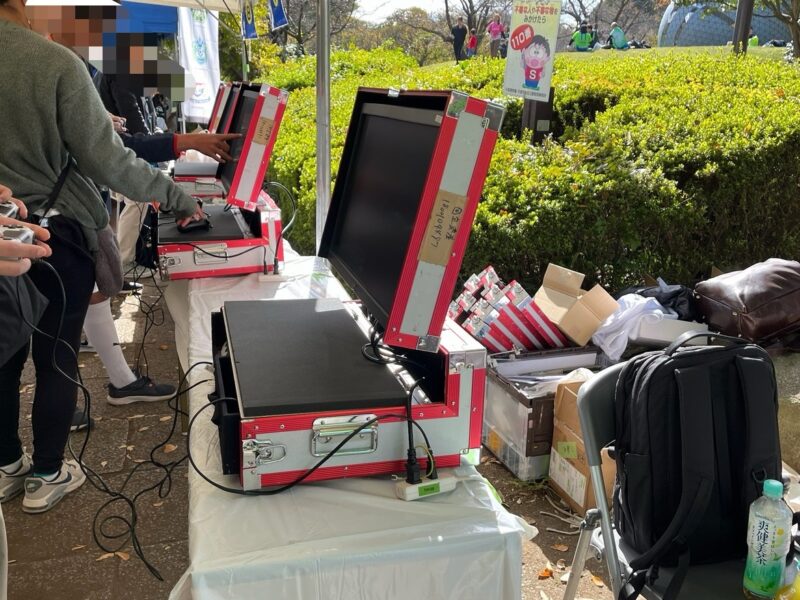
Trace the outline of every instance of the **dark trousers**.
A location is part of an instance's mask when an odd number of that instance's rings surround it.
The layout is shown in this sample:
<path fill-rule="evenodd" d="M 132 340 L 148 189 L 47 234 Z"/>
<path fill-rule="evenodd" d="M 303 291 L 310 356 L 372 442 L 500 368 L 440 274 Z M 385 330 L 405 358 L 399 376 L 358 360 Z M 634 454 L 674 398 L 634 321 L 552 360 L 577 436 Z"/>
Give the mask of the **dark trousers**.
<path fill-rule="evenodd" d="M 86 249 L 85 239 L 79 224 L 60 216 L 49 218 L 50 223 L 52 256 L 46 259 L 57 271 L 63 283 L 66 300 L 64 305 L 60 282 L 51 270 L 41 265 L 34 265 L 30 272 L 30 278 L 50 303 L 36 327 L 43 333 L 34 332 L 32 339 L 32 351 L 36 374 L 36 385 L 32 414 L 34 471 L 43 474 L 54 473 L 60 469 L 76 403 L 77 385 L 71 381 L 77 379 L 77 353 L 79 349 L 81 332 L 95 280 L 94 261 Z M 0 466 L 12 463 L 21 456 L 22 450 L 18 434 L 19 404 L 19 385 L 28 350 L 27 345 L 0 368 Z M 55 342 L 52 338 L 58 337 L 70 347 L 71 351 L 61 342 Z"/>
<path fill-rule="evenodd" d="M 456 62 L 459 62 L 463 57 L 463 42 L 459 44 L 454 42 L 454 51 Z"/>

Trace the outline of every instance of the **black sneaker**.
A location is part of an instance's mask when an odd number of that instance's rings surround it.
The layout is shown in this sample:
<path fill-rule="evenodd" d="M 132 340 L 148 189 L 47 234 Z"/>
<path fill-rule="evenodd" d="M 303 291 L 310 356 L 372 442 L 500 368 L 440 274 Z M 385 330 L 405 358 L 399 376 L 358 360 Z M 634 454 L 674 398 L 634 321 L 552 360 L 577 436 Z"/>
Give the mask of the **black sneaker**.
<path fill-rule="evenodd" d="M 127 295 L 136 294 L 140 293 L 143 288 L 143 285 L 135 282 L 129 281 L 124 281 L 121 289 L 118 295 Z"/>
<path fill-rule="evenodd" d="M 70 429 L 71 432 L 79 431 L 87 429 L 94 425 L 94 420 L 88 418 L 84 410 L 75 408 L 76 409 L 73 415 L 72 423 Z"/>
<path fill-rule="evenodd" d="M 159 384 L 155 382 L 147 376 L 141 376 L 136 381 L 122 388 L 117 388 L 109 384 L 107 401 L 112 405 L 118 406 L 125 405 L 137 402 L 150 402 L 170 399 L 175 395 L 176 387 L 166 384 Z"/>

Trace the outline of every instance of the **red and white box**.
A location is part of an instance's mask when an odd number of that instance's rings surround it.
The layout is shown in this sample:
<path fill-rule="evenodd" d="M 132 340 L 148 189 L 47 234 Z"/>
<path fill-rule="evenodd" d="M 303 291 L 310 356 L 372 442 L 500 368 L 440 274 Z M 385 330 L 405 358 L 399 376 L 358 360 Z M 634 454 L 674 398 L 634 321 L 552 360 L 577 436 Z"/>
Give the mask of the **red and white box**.
<path fill-rule="evenodd" d="M 225 197 L 229 204 L 250 209 L 254 204 L 262 187 L 264 178 L 273 148 L 278 135 L 288 98 L 288 92 L 266 84 L 243 84 L 234 86 L 229 96 L 228 105 L 222 116 L 225 121 L 230 121 L 226 128 L 228 133 L 240 133 L 244 137 L 230 141 L 230 153 L 235 159 L 226 163 L 212 163 L 213 171 L 190 174 L 197 165 L 208 166 L 208 159 L 204 157 L 201 162 L 177 161 L 174 168 L 174 179 L 188 194 L 202 198 Z"/>
<path fill-rule="evenodd" d="M 174 218 L 161 214 L 159 219 L 158 238 L 159 271 L 162 279 L 171 280 L 274 272 L 276 259 L 279 266 L 284 260 L 283 249 L 281 211 L 269 195 L 262 190 L 253 209 L 248 210 L 221 204 L 205 204 L 204 210 L 210 219 L 212 228 L 205 232 L 181 233 L 177 231 Z"/>
<path fill-rule="evenodd" d="M 435 352 L 462 262 L 482 189 L 504 114 L 503 106 L 455 92 L 377 90 L 362 88 L 358 91 L 319 253 L 328 258 L 368 311 L 382 325 L 384 342 L 391 346 Z M 412 233 L 395 243 L 390 239 L 378 239 L 363 230 L 371 220 L 365 216 L 362 230 L 345 228 L 341 218 L 351 207 L 365 215 L 374 209 L 376 219 L 381 215 L 398 223 L 398 229 Z M 402 169 L 397 173 L 370 165 L 381 156 L 381 147 L 371 145 L 367 157 L 358 154 L 373 124 L 384 133 L 380 141 L 403 165 L 411 155 L 420 167 L 411 178 L 404 178 Z M 393 267 L 387 271 L 388 284 L 375 296 L 369 282 L 375 280 L 369 265 L 356 265 L 355 253 L 347 251 L 347 243 L 358 243 L 364 252 Z M 395 177 L 397 193 L 383 205 L 377 194 L 369 192 L 371 182 L 359 180 L 360 174 L 379 170 L 387 177 Z M 408 132 L 379 122 L 381 118 L 407 121 Z M 410 132 L 417 126 L 430 129 L 417 135 Z M 367 196 L 374 199 L 374 208 L 360 199 Z M 362 194 L 352 193 L 353 187 L 361 185 Z M 402 207 L 417 209 L 407 214 Z"/>
<path fill-rule="evenodd" d="M 215 101 L 209 121 L 208 126 L 209 133 L 223 133 L 220 126 L 223 110 L 226 105 L 232 89 L 232 84 L 228 82 L 221 82 L 219 86 Z"/>
<path fill-rule="evenodd" d="M 238 354 L 247 348 L 247 327 L 259 327 L 253 320 L 274 318 L 278 312 L 264 316 L 265 311 L 283 308 L 279 303 L 317 302 L 316 314 L 337 309 L 324 301 L 274 301 L 248 303 L 254 305 L 249 317 L 244 302 L 227 303 L 211 322 L 218 393 L 223 397 L 236 397 L 239 404 L 235 415 L 219 407 L 217 421 L 220 427 L 223 470 L 227 473 L 239 472 L 243 489 L 251 490 L 291 483 L 309 470 L 356 428 L 377 417 L 382 419 L 362 431 L 303 481 L 312 481 L 403 472 L 407 457 L 408 431 L 406 406 L 371 406 L 367 404 L 358 409 L 338 410 L 320 410 L 313 400 L 293 412 L 260 416 L 248 414 L 247 375 L 234 371 L 243 366 Z M 425 392 L 418 387 L 413 397 L 412 417 L 424 430 L 433 447 L 437 467 L 456 467 L 464 462 L 475 465 L 479 461 L 486 380 L 486 349 L 452 321 L 445 321 L 437 354 L 411 350 L 410 357 L 424 362 L 430 385 Z M 361 316 L 359 326 L 348 313 L 347 318 L 365 342 L 367 323 Z M 400 377 L 408 387 L 420 374 L 401 372 Z M 314 329 L 314 324 L 291 332 L 302 336 Z M 427 457 L 420 452 L 420 466 L 423 473 L 427 470 Z M 314 367 L 305 364 L 306 380 L 314 377 Z M 302 352 L 311 361 L 314 347 L 304 346 Z M 292 376 L 290 368 L 283 370 L 282 376 Z M 422 443 L 422 437 L 417 437 L 414 443 Z M 397 372 L 396 366 L 384 366 Z"/>

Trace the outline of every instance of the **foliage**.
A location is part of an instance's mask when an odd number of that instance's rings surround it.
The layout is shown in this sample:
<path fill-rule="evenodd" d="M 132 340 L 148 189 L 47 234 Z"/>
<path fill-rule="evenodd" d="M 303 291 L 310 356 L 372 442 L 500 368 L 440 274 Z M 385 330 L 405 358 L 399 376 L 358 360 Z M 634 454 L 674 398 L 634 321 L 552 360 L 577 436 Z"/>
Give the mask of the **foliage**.
<path fill-rule="evenodd" d="M 357 86 L 457 89 L 506 104 L 508 114 L 493 158 L 464 265 L 464 274 L 491 263 L 502 273 L 535 288 L 548 261 L 584 271 L 589 279 L 618 289 L 648 272 L 688 284 L 712 264 L 725 268 L 743 266 L 770 256 L 796 256 L 800 237 L 800 70 L 777 61 L 757 57 L 735 58 L 728 52 L 631 52 L 592 57 L 557 55 L 554 77 L 557 140 L 532 148 L 519 133 L 521 102 L 502 94 L 503 61 L 480 59 L 422 69 L 399 50 L 383 47 L 370 52 L 359 50 L 333 52 L 331 124 L 333 173 L 337 168 Z M 313 58 L 302 58 L 270 70 L 270 82 L 293 89 L 269 173 L 293 189 L 299 198 L 300 212 L 291 243 L 302 252 L 313 252 L 315 188 L 315 99 Z"/>

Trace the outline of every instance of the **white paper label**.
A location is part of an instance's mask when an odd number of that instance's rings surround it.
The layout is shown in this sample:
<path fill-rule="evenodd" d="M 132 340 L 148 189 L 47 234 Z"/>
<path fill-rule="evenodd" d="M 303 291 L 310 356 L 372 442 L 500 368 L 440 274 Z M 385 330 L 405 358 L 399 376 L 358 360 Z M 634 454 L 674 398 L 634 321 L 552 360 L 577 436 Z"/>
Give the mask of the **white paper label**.
<path fill-rule="evenodd" d="M 585 499 L 587 478 L 581 473 L 554 449 L 551 449 L 551 455 L 549 471 L 549 477 L 573 500 L 579 505 L 583 506 Z"/>

